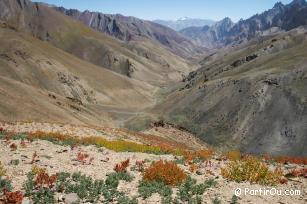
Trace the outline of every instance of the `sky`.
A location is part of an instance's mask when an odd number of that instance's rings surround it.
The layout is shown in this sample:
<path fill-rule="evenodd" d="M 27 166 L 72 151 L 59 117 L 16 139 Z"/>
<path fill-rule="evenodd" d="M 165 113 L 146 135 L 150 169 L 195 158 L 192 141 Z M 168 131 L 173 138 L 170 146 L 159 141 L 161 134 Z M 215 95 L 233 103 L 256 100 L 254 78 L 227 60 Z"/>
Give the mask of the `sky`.
<path fill-rule="evenodd" d="M 109 14 L 115 14 L 119 13 L 124 15 L 137 17 L 142 19 L 149 20 L 161 19 L 166 20 L 175 20 L 183 17 L 207 19 L 220 20 L 226 17 L 230 17 L 233 21 L 237 21 L 242 18 L 245 19 L 255 14 L 260 13 L 273 7 L 277 0 L 34 0 L 68 8 L 72 8 L 84 11 L 84 10 L 97 11 Z M 278 0 L 287 5 L 291 0 Z"/>

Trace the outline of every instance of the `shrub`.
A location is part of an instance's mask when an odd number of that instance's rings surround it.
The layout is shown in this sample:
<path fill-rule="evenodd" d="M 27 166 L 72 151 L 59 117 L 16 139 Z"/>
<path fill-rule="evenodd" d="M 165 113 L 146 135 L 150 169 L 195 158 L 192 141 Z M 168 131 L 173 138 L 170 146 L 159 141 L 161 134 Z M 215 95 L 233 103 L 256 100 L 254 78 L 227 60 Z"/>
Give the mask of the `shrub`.
<path fill-rule="evenodd" d="M 279 168 L 277 168 L 273 171 L 269 170 L 269 167 L 263 162 L 257 158 L 250 156 L 247 157 L 241 160 L 231 161 L 233 162 L 229 163 L 227 167 L 221 169 L 222 176 L 227 179 L 237 181 L 235 182 L 249 181 L 252 183 L 256 183 L 264 185 L 275 185 L 279 182 L 282 177 L 283 173 Z"/>
<path fill-rule="evenodd" d="M 221 204 L 222 203 L 221 200 L 219 200 L 216 196 L 212 201 L 213 204 Z"/>
<path fill-rule="evenodd" d="M 123 180 L 128 182 L 132 181 L 133 177 L 129 174 L 125 172 L 116 172 L 114 173 L 113 173 L 109 175 L 108 176 L 105 182 L 107 186 L 114 187 L 112 188 L 117 188 L 118 185 L 120 180 Z"/>
<path fill-rule="evenodd" d="M 11 160 L 10 163 L 10 165 L 15 165 L 15 166 L 19 165 L 20 162 L 19 159 L 14 159 L 16 160 Z"/>
<path fill-rule="evenodd" d="M 21 191 L 11 192 L 5 189 L 4 192 L 4 198 L 6 203 L 8 203 L 21 204 L 24 197 L 23 193 Z"/>
<path fill-rule="evenodd" d="M 196 180 L 191 178 L 192 177 L 188 177 L 184 183 L 179 187 L 177 195 L 181 201 L 191 203 L 200 203 L 202 202 L 201 195 L 203 195 L 204 191 L 207 189 L 216 185 L 216 181 L 215 181 L 212 179 L 208 180 L 203 183 L 199 184 L 196 184 Z"/>
<path fill-rule="evenodd" d="M 89 202 L 93 203 L 97 203 L 99 199 L 103 196 L 107 203 L 113 203 L 116 198 L 118 199 L 118 203 L 126 203 L 130 204 L 134 203 L 135 199 L 131 200 L 125 196 L 122 192 L 116 191 L 120 180 L 131 181 L 133 177 L 126 173 L 120 172 L 122 173 L 113 173 L 107 176 L 106 181 L 100 180 L 94 180 L 90 177 L 83 175 L 79 172 L 71 174 L 63 172 L 58 174 L 58 177 L 56 185 L 56 191 L 64 193 L 76 193 L 81 199 L 85 199 Z"/>
<path fill-rule="evenodd" d="M 0 160 L 0 179 L 3 175 L 4 177 L 6 173 L 6 171 L 1 162 Z"/>
<path fill-rule="evenodd" d="M 27 176 L 27 180 L 24 184 L 24 188 L 26 193 L 25 196 L 29 197 L 35 204 L 40 204 L 51 203 L 49 204 L 55 203 L 54 195 L 55 193 L 53 188 L 56 178 L 55 176 L 49 176 L 44 169 L 38 169 L 36 174 L 33 172 L 29 172 Z"/>
<path fill-rule="evenodd" d="M 160 160 L 160 161 L 154 163 L 144 171 L 143 179 L 147 181 L 151 181 L 162 182 L 168 185 L 170 185 L 175 186 L 180 184 L 185 181 L 186 177 L 186 175 L 182 169 L 181 169 L 173 162 L 164 161 Z"/>
<path fill-rule="evenodd" d="M 88 163 L 86 164 L 91 164 L 91 163 L 94 159 L 93 157 L 89 158 L 89 155 L 86 153 L 78 152 L 76 160 L 84 165 L 84 164 Z"/>
<path fill-rule="evenodd" d="M 123 160 L 120 164 L 116 164 L 114 168 L 113 167 L 114 171 L 119 172 L 127 172 L 127 168 L 129 165 L 130 160 L 128 159 L 124 161 Z"/>
<path fill-rule="evenodd" d="M 36 177 L 35 184 L 36 187 L 43 187 L 52 188 L 55 184 L 57 177 L 57 175 L 48 175 L 48 173 L 42 171 L 38 172 L 38 173 Z"/>
<path fill-rule="evenodd" d="M 40 167 L 36 165 L 34 165 L 33 167 L 32 165 L 31 172 L 32 173 L 35 175 L 39 174 L 40 173 L 46 173 L 47 171 L 47 169 L 45 168 Z"/>
<path fill-rule="evenodd" d="M 147 198 L 151 196 L 152 194 L 157 193 L 162 197 L 166 197 L 171 195 L 172 193 L 172 189 L 164 183 L 163 182 L 149 181 L 144 181 L 144 180 L 139 183 L 138 190 L 139 194 L 144 198 Z"/>
<path fill-rule="evenodd" d="M 5 191 L 5 189 L 9 191 L 11 191 L 13 188 L 10 180 L 6 179 L 4 179 L 0 178 L 0 196 L 3 192 L 4 189 Z"/>
<path fill-rule="evenodd" d="M 229 204 L 238 204 L 239 203 L 238 200 L 239 200 L 238 196 L 234 195 L 233 194 L 231 201 L 231 203 Z"/>

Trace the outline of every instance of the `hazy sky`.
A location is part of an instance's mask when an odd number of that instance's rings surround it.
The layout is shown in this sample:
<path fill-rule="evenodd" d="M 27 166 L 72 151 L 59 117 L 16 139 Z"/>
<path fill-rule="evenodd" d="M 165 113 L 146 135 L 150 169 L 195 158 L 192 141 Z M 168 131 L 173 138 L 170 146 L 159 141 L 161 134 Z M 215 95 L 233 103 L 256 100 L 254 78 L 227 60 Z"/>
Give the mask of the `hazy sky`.
<path fill-rule="evenodd" d="M 105 13 L 113 14 L 118 13 L 125 15 L 132 16 L 148 20 L 161 19 L 169 20 L 174 20 L 182 17 L 201 18 L 220 20 L 226 17 L 230 17 L 232 20 L 237 21 L 241 18 L 245 19 L 257 13 L 260 13 L 273 7 L 273 5 L 279 0 L 32 0 L 35 1 L 39 1 L 69 8 L 75 8 L 81 10 L 99 11 Z M 286 4 L 292 1 L 290 0 L 281 0 L 282 3 Z"/>

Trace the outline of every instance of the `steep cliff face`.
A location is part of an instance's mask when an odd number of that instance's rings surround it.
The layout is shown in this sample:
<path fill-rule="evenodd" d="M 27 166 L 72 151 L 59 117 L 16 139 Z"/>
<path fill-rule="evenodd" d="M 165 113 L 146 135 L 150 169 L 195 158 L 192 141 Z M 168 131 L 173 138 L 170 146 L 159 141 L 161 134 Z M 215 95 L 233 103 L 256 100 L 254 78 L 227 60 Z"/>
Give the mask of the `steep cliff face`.
<path fill-rule="evenodd" d="M 281 2 L 275 4 L 273 8 L 260 14 L 257 14 L 245 20 L 241 20 L 235 24 L 230 21 L 230 19 L 225 19 L 217 23 L 211 27 L 198 28 L 197 36 L 193 31 L 196 28 L 187 28 L 181 31 L 181 33 L 195 40 L 205 46 L 212 48 L 221 46 L 233 43 L 240 43 L 251 39 L 254 37 L 271 34 L 282 30 L 287 31 L 300 26 L 307 25 L 307 3 L 303 0 L 294 0 L 293 2 L 287 5 L 283 5 Z"/>
<path fill-rule="evenodd" d="M 123 41 L 139 41 L 144 39 L 149 39 L 164 46 L 175 54 L 185 58 L 195 57 L 199 54 L 204 53 L 205 49 L 195 44 L 190 40 L 179 33 L 169 28 L 153 22 L 143 20 L 133 17 L 124 16 L 119 14 L 114 15 L 102 14 L 104 13 L 86 11 L 82 12 L 74 9 L 66 9 L 62 7 L 55 7 L 56 10 L 61 12 L 75 19 L 80 21 L 86 25 L 94 29 L 107 34 L 115 37 Z"/>

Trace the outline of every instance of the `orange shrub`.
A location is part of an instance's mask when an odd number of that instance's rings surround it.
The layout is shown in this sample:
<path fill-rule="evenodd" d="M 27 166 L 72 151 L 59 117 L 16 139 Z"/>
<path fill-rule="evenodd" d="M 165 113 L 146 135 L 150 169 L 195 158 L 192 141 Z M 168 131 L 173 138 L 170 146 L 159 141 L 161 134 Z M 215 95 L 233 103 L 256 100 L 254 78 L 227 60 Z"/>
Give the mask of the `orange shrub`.
<path fill-rule="evenodd" d="M 180 184 L 184 181 L 185 181 L 187 177 L 183 170 L 178 167 L 174 162 L 170 162 L 161 160 L 159 161 L 154 163 L 144 171 L 143 179 L 149 181 L 153 181 L 162 182 L 168 185 L 170 185 L 175 186 Z"/>
<path fill-rule="evenodd" d="M 129 165 L 130 160 L 128 159 L 126 160 L 121 162 L 120 164 L 116 164 L 114 168 L 114 171 L 119 172 L 126 172 L 127 170 L 127 168 Z"/>

